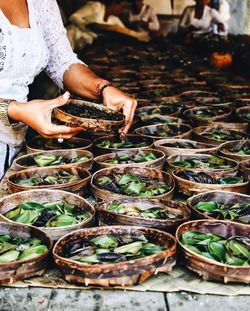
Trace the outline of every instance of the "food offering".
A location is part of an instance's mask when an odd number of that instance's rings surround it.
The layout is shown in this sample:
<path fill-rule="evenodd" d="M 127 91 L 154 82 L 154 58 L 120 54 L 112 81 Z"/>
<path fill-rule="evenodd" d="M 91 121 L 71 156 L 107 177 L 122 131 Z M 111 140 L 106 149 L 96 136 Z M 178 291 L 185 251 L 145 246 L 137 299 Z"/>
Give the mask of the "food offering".
<path fill-rule="evenodd" d="M 168 199 L 172 198 L 175 185 L 173 177 L 169 174 L 155 169 L 135 167 L 131 166 L 132 167 L 115 167 L 108 169 L 103 169 L 98 171 L 92 176 L 91 185 L 94 194 L 97 199 L 104 200 L 116 200 L 127 199 L 132 197 L 144 199 L 153 198 Z"/>
<path fill-rule="evenodd" d="M 51 150 L 71 149 L 82 150 L 91 150 L 92 146 L 92 144 L 90 140 L 82 138 L 75 137 L 68 139 L 63 139 L 65 140 L 61 143 L 58 142 L 58 139 L 47 139 L 39 135 L 33 134 L 34 135 L 28 134 L 26 140 L 26 145 L 27 153 L 32 153 Z"/>
<path fill-rule="evenodd" d="M 228 121 L 230 118 L 233 110 L 228 107 L 212 106 L 214 107 L 205 106 L 201 106 L 201 107 L 190 109 L 184 111 L 183 115 L 186 120 L 190 120 L 194 125 L 199 126 L 210 125 L 211 123 L 223 121 Z"/>
<path fill-rule="evenodd" d="M 194 216 L 199 219 L 205 219 L 203 218 L 211 219 L 228 220 L 250 225 L 250 196 L 233 192 L 221 191 L 215 190 L 217 191 L 211 191 L 197 195 L 192 197 L 187 200 L 188 206 L 191 210 Z"/>
<path fill-rule="evenodd" d="M 240 169 L 243 175 L 246 180 L 250 180 L 250 160 L 244 160 L 246 161 L 242 161 L 240 164 Z"/>
<path fill-rule="evenodd" d="M 148 106 L 136 109 L 136 115 L 142 118 L 146 116 L 159 116 L 157 115 L 172 117 L 178 117 L 180 114 L 182 108 L 180 106 L 176 105 L 161 105 L 157 106 Z"/>
<path fill-rule="evenodd" d="M 64 190 L 69 192 L 82 193 L 85 191 L 88 184 L 91 176 L 89 172 L 83 168 L 76 166 L 74 167 L 55 166 L 51 167 L 32 168 L 24 170 L 14 173 L 7 178 L 7 182 L 8 188 L 10 193 L 34 189 L 40 189 L 44 188 Z"/>
<path fill-rule="evenodd" d="M 39 228 L 51 237 L 55 241 L 64 235 L 74 230 L 94 225 L 95 221 L 95 210 L 93 206 L 80 196 L 65 191 L 41 189 L 42 190 L 31 190 L 10 195 L 4 198 L 0 202 L 0 217 L 5 221 L 31 225 Z"/>
<path fill-rule="evenodd" d="M 154 144 L 155 148 L 164 152 L 166 156 L 166 157 L 178 155 L 187 155 L 199 153 L 206 153 L 212 154 L 216 153 L 218 148 L 215 146 L 208 144 L 195 141 L 186 139 L 162 139 L 154 142 Z"/>
<path fill-rule="evenodd" d="M 226 158 L 215 155 L 197 154 L 192 155 L 183 155 L 177 156 L 179 155 L 172 156 L 167 158 L 167 162 L 169 171 L 180 169 L 191 170 L 189 171 L 203 170 L 204 172 L 209 171 L 215 172 L 217 176 L 225 174 L 229 175 L 234 173 L 238 171 L 239 167 L 237 162 Z"/>
<path fill-rule="evenodd" d="M 240 140 L 236 141 L 228 142 L 221 144 L 223 145 L 219 146 L 219 153 L 223 155 L 225 157 L 233 159 L 239 162 L 250 159 L 250 140 Z"/>
<path fill-rule="evenodd" d="M 25 226 L 23 225 L 6 223 L 2 222 L 0 228 L 0 284 L 9 284 L 29 277 L 43 274 L 49 262 L 47 258 L 52 247 L 52 240 L 42 231 L 31 226 Z"/>
<path fill-rule="evenodd" d="M 199 126 L 201 127 L 194 128 L 193 131 L 193 138 L 198 141 L 218 146 L 219 145 L 223 143 L 228 141 L 241 140 L 246 140 L 248 137 L 248 135 L 244 133 L 228 129 L 228 128 L 219 127 L 215 126 Z"/>
<path fill-rule="evenodd" d="M 161 115 L 145 115 L 147 116 L 142 116 L 141 118 L 142 124 L 143 122 L 145 126 L 150 125 L 159 124 L 159 123 L 163 124 L 176 123 L 185 123 L 184 120 L 180 119 L 181 118 L 172 117 Z"/>
<path fill-rule="evenodd" d="M 89 132 L 97 132 L 104 131 L 108 133 L 117 133 L 118 129 L 124 126 L 124 116 L 120 113 L 101 105 L 81 100 L 71 99 L 68 104 L 61 107 L 55 109 L 55 118 L 62 122 L 65 122 L 67 125 L 75 127 L 81 127 L 85 130 Z"/>
<path fill-rule="evenodd" d="M 180 169 L 173 172 L 174 177 L 180 192 L 188 196 L 196 194 L 200 192 L 205 192 L 211 190 L 222 190 L 235 192 L 242 193 L 247 193 L 248 189 L 249 181 L 245 180 L 242 174 L 239 172 L 233 175 L 224 174 L 224 178 L 222 175 L 220 176 L 213 172 L 205 172 L 201 170 L 193 171 Z"/>
<path fill-rule="evenodd" d="M 94 140 L 93 144 L 95 152 L 96 155 L 108 153 L 116 151 L 128 150 L 133 151 L 131 150 L 136 150 L 148 149 L 152 147 L 153 145 L 153 139 L 151 138 L 143 137 L 139 135 L 129 134 L 128 134 L 124 140 L 121 140 L 119 136 L 113 135 L 108 135 Z"/>
<path fill-rule="evenodd" d="M 148 167 L 158 169 L 162 169 L 165 162 L 165 154 L 161 151 L 153 149 L 145 149 L 143 150 L 132 150 L 120 151 L 107 154 L 98 156 L 94 160 L 95 166 L 99 169 L 114 166 L 120 165 L 124 165 L 128 166 L 133 165 L 144 167 Z"/>
<path fill-rule="evenodd" d="M 174 231 L 181 223 L 189 220 L 190 212 L 186 205 L 180 202 L 168 200 L 157 200 L 149 199 L 151 200 L 129 199 L 130 200 L 120 201 L 116 200 L 95 205 L 98 210 L 98 219 L 100 225 L 125 225 L 140 226 L 154 228 L 170 232 Z"/>
<path fill-rule="evenodd" d="M 36 153 L 29 154 L 22 156 L 18 158 L 14 161 L 14 166 L 19 170 L 36 167 L 45 167 L 52 166 L 65 165 L 70 167 L 75 166 L 80 166 L 88 170 L 92 168 L 93 158 L 94 158 L 92 153 L 86 150 L 56 150 L 52 151 L 48 151 Z"/>
<path fill-rule="evenodd" d="M 150 138 L 154 139 L 171 138 L 190 138 L 192 133 L 192 130 L 190 126 L 186 124 L 170 123 L 168 124 L 159 124 L 142 127 L 139 128 L 135 130 L 136 133 L 141 136 Z"/>
<path fill-rule="evenodd" d="M 197 273 L 205 279 L 213 281 L 221 281 L 225 283 L 230 282 L 244 283 L 249 284 L 250 282 L 250 242 L 249 238 L 250 234 L 250 227 L 243 224 L 234 223 L 229 221 L 209 220 L 199 220 L 188 222 L 183 224 L 177 229 L 176 236 L 182 255 L 182 261 L 187 267 L 189 269 Z"/>
<path fill-rule="evenodd" d="M 236 111 L 236 113 L 239 119 L 244 122 L 250 123 L 250 106 L 243 106 L 245 107 L 238 108 Z"/>
<path fill-rule="evenodd" d="M 110 226 L 106 227 L 84 229 L 73 232 L 65 236 L 58 241 L 55 246 L 53 252 L 55 263 L 62 272 L 66 280 L 72 283 L 80 283 L 86 285 L 97 285 L 106 287 L 111 286 L 129 286 L 141 283 L 154 274 L 158 272 L 170 272 L 175 263 L 176 243 L 174 237 L 168 233 L 154 229 L 130 226 Z"/>

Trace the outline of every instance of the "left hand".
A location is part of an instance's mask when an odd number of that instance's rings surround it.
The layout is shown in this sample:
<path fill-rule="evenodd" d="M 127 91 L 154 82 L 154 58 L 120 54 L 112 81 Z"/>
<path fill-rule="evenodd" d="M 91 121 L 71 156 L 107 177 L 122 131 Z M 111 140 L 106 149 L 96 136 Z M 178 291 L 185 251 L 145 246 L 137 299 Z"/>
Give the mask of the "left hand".
<path fill-rule="evenodd" d="M 121 91 L 115 87 L 112 86 L 106 87 L 103 92 L 103 104 L 107 107 L 113 110 L 118 111 L 122 111 L 125 117 L 125 126 L 121 131 L 121 136 L 125 136 L 128 132 L 132 124 L 135 112 L 135 110 L 137 106 L 137 101 Z"/>

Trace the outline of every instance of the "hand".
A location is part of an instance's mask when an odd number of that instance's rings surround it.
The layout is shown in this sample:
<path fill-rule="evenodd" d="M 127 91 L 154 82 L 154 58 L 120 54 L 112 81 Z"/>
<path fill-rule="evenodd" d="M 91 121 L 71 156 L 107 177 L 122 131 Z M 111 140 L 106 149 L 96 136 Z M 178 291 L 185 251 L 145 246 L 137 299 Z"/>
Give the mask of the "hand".
<path fill-rule="evenodd" d="M 128 132 L 132 124 L 136 107 L 137 105 L 137 101 L 113 86 L 108 86 L 110 87 L 105 88 L 103 92 L 103 104 L 109 108 L 116 111 L 122 111 L 125 117 L 125 126 L 121 131 L 121 136 L 125 136 Z"/>
<path fill-rule="evenodd" d="M 25 103 L 15 102 L 14 101 L 9 104 L 8 110 L 8 114 L 11 119 L 17 122 L 22 122 L 29 126 L 46 138 L 56 138 L 61 137 L 66 139 L 70 138 L 75 135 L 83 129 L 81 128 L 73 128 L 63 125 L 57 125 L 52 123 L 52 115 L 53 109 L 65 105 L 68 101 L 71 95 L 67 92 L 63 95 L 51 100 L 33 100 L 29 102 Z"/>

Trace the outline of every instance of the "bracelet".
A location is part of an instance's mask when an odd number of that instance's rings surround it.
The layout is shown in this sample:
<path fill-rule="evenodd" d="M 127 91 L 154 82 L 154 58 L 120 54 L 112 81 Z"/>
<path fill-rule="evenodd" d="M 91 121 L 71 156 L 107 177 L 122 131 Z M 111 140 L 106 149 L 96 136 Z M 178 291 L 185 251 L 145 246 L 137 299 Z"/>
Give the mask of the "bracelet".
<path fill-rule="evenodd" d="M 111 82 L 107 80 L 103 80 L 97 84 L 97 93 L 98 101 L 101 101 L 102 99 L 104 90 L 108 87 L 111 86 L 115 87 L 115 85 Z"/>
<path fill-rule="evenodd" d="M 0 119 L 3 125 L 6 126 L 12 126 L 14 122 L 8 117 L 8 107 L 10 103 L 11 102 L 16 100 L 8 99 L 4 99 L 0 98 Z"/>

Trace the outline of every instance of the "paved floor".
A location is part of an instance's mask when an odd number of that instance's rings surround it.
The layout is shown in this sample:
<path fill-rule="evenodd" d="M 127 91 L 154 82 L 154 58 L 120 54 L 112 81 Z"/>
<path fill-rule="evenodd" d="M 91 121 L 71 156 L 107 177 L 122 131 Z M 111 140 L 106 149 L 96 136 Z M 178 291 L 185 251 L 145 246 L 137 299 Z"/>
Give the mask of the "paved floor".
<path fill-rule="evenodd" d="M 237 311 L 249 311 L 250 301 L 250 296 L 237 296 L 231 297 L 208 295 L 201 295 L 186 293 L 175 293 L 167 294 L 151 292 L 142 292 L 110 290 L 75 290 L 30 288 L 17 289 L 15 288 L 0 288 L 0 311 L 116 311 L 184 311 Z"/>

